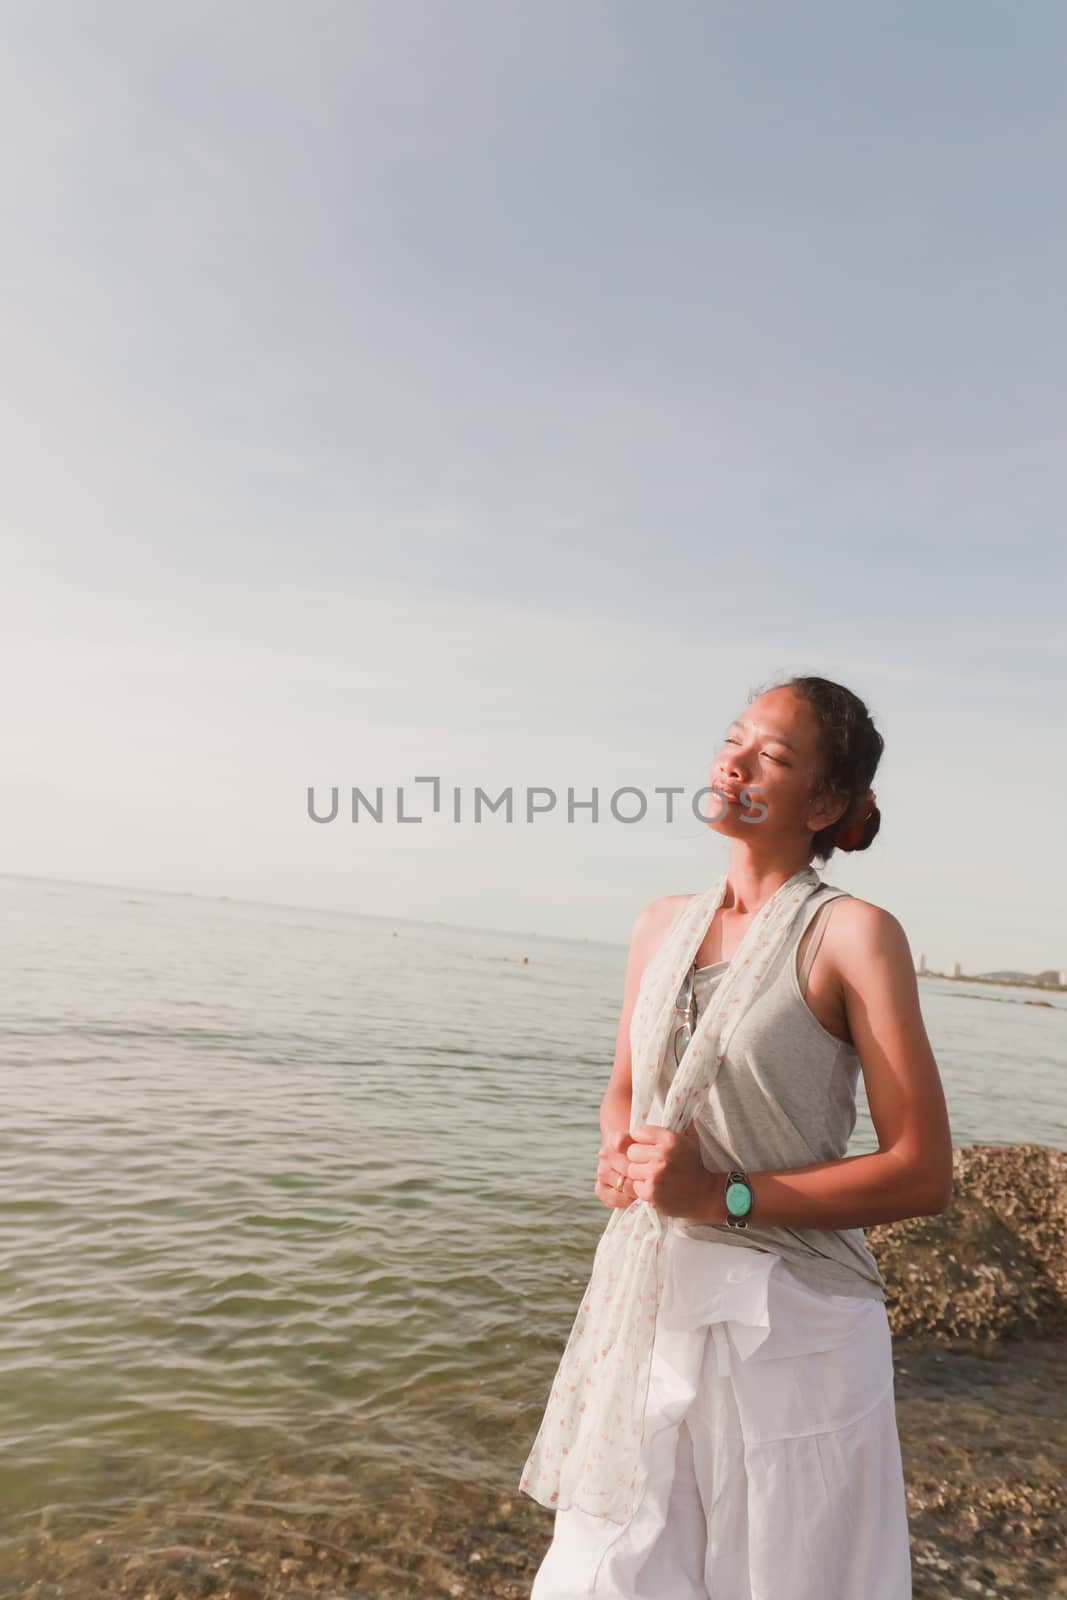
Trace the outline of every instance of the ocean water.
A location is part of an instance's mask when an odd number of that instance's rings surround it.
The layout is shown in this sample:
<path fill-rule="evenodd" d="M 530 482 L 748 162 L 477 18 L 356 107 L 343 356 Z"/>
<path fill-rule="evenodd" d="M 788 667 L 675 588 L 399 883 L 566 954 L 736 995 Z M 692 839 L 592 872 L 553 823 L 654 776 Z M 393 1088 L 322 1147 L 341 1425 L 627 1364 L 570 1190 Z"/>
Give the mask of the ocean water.
<path fill-rule="evenodd" d="M 348 1549 L 401 1492 L 431 1507 L 480 1488 L 513 1491 L 608 1213 L 593 1195 L 600 1100 L 610 1071 L 626 948 L 234 902 L 8 878 L 0 880 L 2 1099 L 0 1140 L 0 1594 L 96 1594 L 93 1563 L 120 1552 L 132 1566 L 162 1548 L 283 1541 L 301 1527 Z M 949 1102 L 955 1144 L 1037 1142 L 1066 1147 L 1067 996 L 1000 988 L 923 979 L 919 992 Z M 862 1099 L 850 1154 L 876 1148 Z"/>

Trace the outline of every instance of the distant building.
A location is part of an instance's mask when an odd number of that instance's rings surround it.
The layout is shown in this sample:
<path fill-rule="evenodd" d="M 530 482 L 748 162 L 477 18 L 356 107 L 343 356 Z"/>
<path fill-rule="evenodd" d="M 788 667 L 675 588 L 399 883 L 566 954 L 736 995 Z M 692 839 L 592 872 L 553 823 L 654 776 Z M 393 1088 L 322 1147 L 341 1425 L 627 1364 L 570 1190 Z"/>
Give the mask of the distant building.
<path fill-rule="evenodd" d="M 1063 970 L 1060 970 L 1058 976 L 1058 982 L 1060 987 L 1067 987 L 1067 969 Z"/>
<path fill-rule="evenodd" d="M 925 953 L 920 953 L 916 971 L 920 975 L 925 974 L 926 970 Z"/>
<path fill-rule="evenodd" d="M 959 979 L 962 975 L 960 962 L 956 961 L 953 965 L 953 970 L 952 974 L 953 978 Z"/>

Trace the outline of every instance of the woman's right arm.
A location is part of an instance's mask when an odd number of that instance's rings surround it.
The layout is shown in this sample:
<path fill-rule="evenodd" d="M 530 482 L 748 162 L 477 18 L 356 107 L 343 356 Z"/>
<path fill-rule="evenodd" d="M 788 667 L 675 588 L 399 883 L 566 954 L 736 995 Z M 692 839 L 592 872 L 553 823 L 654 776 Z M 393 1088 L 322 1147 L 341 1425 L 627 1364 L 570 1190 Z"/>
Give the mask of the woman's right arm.
<path fill-rule="evenodd" d="M 601 1177 L 608 1179 L 608 1192 L 615 1192 L 611 1187 L 611 1172 L 625 1170 L 627 1163 L 622 1152 L 630 1141 L 630 1104 L 633 1094 L 632 1065 L 630 1061 L 630 1024 L 643 972 L 684 904 L 691 897 L 686 894 L 666 894 L 639 911 L 633 923 L 622 994 L 622 1011 L 614 1045 L 614 1062 L 600 1109 L 600 1132 L 603 1137 L 603 1153 L 598 1170 L 597 1193 L 601 1188 Z M 634 1199 L 628 1183 L 620 1193 L 628 1204 Z"/>

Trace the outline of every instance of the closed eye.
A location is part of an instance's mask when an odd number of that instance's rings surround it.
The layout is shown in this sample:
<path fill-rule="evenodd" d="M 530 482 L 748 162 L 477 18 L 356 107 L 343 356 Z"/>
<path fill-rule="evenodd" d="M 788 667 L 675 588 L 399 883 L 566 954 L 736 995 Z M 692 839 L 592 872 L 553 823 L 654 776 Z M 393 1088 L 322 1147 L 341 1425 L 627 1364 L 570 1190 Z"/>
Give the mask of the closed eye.
<path fill-rule="evenodd" d="M 767 751 L 760 752 L 777 763 L 788 766 L 789 764 L 782 759 L 770 755 Z M 726 743 L 733 743 L 735 744 L 739 742 L 735 739 L 727 737 L 724 741 Z"/>

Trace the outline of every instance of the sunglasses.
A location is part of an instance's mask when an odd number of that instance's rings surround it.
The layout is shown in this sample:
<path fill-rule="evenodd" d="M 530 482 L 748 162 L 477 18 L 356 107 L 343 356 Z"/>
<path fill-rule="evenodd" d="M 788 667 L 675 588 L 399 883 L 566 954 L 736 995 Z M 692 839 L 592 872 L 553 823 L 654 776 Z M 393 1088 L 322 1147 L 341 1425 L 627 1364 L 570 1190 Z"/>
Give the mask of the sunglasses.
<path fill-rule="evenodd" d="M 674 1009 L 679 1019 L 675 1025 L 673 1035 L 673 1048 L 675 1064 L 680 1064 L 682 1057 L 692 1038 L 696 1020 L 694 993 L 694 968 L 692 964 L 677 996 Z"/>

